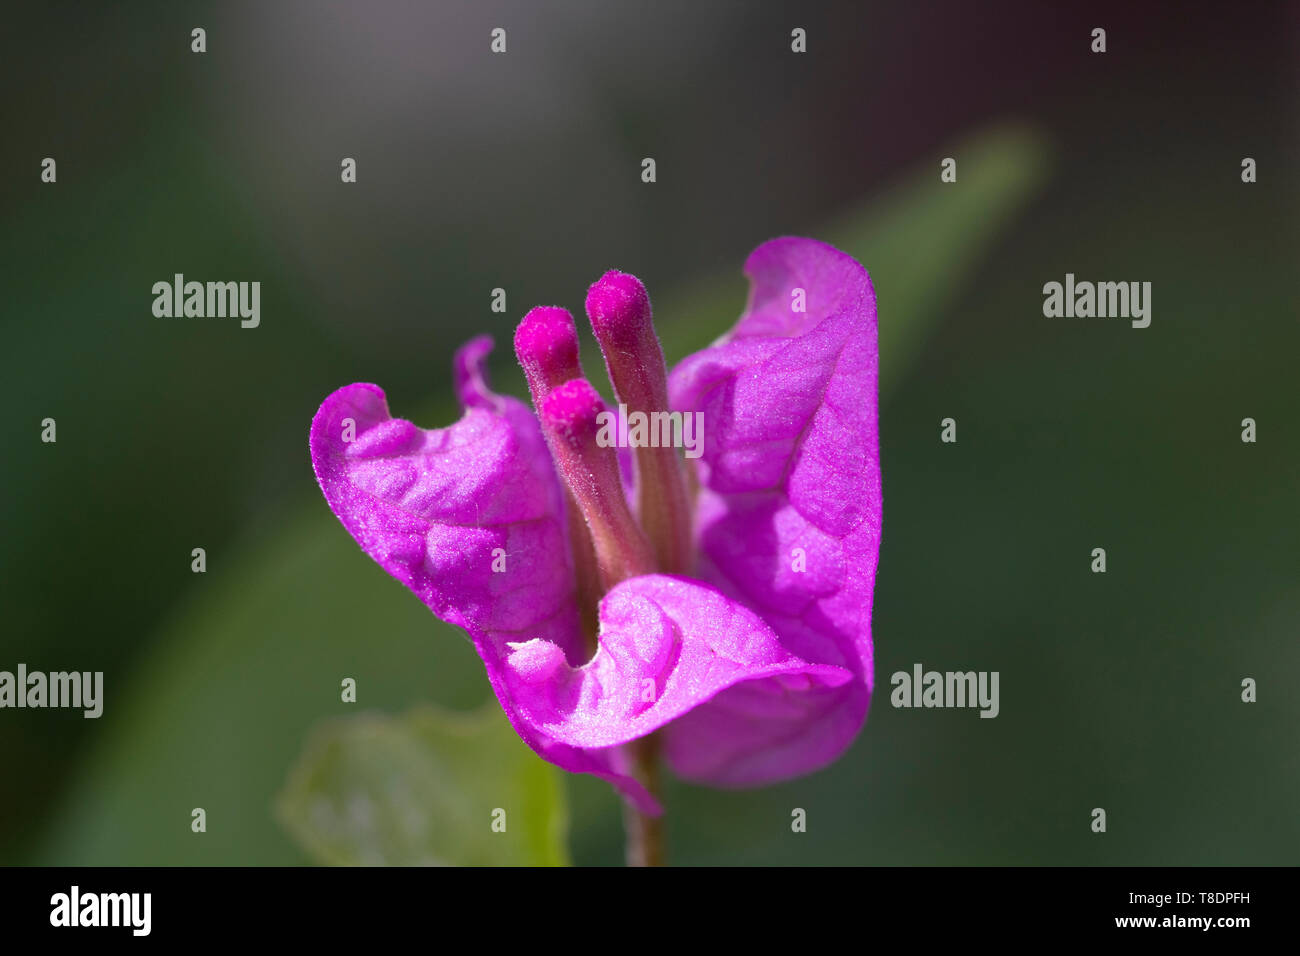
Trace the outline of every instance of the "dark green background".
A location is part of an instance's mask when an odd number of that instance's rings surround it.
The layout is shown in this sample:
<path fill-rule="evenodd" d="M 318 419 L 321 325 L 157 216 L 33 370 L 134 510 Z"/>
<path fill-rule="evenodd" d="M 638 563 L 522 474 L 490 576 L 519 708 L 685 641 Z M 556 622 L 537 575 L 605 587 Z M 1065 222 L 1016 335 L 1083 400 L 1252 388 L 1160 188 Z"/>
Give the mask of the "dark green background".
<path fill-rule="evenodd" d="M 0 668 L 104 670 L 106 714 L 0 710 L 0 861 L 55 863 L 305 863 L 270 807 L 311 726 L 339 713 L 338 678 L 356 676 L 365 707 L 394 714 L 422 700 L 470 708 L 488 693 L 474 654 L 358 551 L 319 498 L 306 454 L 307 424 L 323 396 L 348 381 L 380 382 L 396 414 L 430 426 L 450 422 L 449 354 L 472 333 L 494 333 L 499 386 L 523 394 L 507 348 L 514 323 L 534 303 L 580 307 L 587 284 L 611 266 L 641 275 L 654 298 L 670 361 L 720 335 L 743 306 L 742 260 L 763 239 L 790 232 L 835 240 L 864 259 L 880 298 L 885 529 L 874 612 L 878 690 L 865 731 L 842 761 L 815 776 L 761 791 L 725 792 L 670 785 L 670 854 L 677 863 L 1295 863 L 1300 849 L 1297 672 L 1300 617 L 1297 234 L 1296 15 L 1286 4 L 1086 4 L 1069 13 L 1047 4 L 303 3 L 11 5 L 6 24 L 0 246 L 3 340 Z M 1001 672 L 1001 716 L 890 708 L 888 675 L 912 667 Z M 150 286 L 178 271 L 197 279 L 261 280 L 262 322 L 154 319 Z M 1153 282 L 1153 324 L 1043 318 L 1041 286 L 1064 277 Z M 618 802 L 602 783 L 570 779 L 575 861 L 616 862 L 622 853 Z M 210 834 L 190 834 L 190 807 L 208 808 Z M 488 53 L 491 27 L 508 28 L 509 53 Z M 358 159 L 359 183 L 339 183 L 341 157 Z M 939 183 L 940 158 L 958 158 L 958 183 Z M 958 444 L 939 443 L 939 419 L 958 420 Z M 788 52 L 793 26 L 808 29 L 808 54 Z M 208 29 L 208 53 L 189 53 L 191 27 Z M 42 157 L 58 159 L 58 184 L 39 183 Z M 658 183 L 640 183 L 640 157 L 657 158 Z M 1108 53 L 1088 52 L 1092 27 L 1108 29 Z M 1089 573 L 1091 548 L 1107 548 L 1108 573 Z M 808 810 L 808 833 L 790 833 L 790 808 Z M 1259 182 L 1240 182 L 1241 157 L 1258 160 Z M 1090 810 L 1107 808 L 1108 833 L 1090 833 Z M 1259 681 L 1259 703 L 1239 701 L 1244 676 Z M 58 444 L 38 440 L 45 416 L 58 419 Z M 488 310 L 495 286 L 508 290 L 508 314 Z M 1245 416 L 1258 421 L 1258 444 L 1238 440 Z M 202 546 L 209 572 L 190 573 L 190 548 Z"/>

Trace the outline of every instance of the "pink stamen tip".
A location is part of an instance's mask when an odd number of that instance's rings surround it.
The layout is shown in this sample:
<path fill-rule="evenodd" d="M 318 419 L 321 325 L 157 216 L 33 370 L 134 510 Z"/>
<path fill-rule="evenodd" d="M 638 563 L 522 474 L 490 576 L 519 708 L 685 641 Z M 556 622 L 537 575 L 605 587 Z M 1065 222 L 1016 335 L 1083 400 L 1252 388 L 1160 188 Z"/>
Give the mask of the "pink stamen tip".
<path fill-rule="evenodd" d="M 597 416 L 606 409 L 603 401 L 592 385 L 585 379 L 577 378 L 556 386 L 541 402 L 538 411 L 543 425 L 547 430 L 575 448 L 583 447 L 594 440 L 598 430 Z"/>
<path fill-rule="evenodd" d="M 538 406 L 557 385 L 580 377 L 579 345 L 574 319 L 568 310 L 559 307 L 543 306 L 531 309 L 520 323 L 515 333 L 514 342 L 516 355 L 525 373 L 534 402 Z"/>
<path fill-rule="evenodd" d="M 586 300 L 586 310 L 597 339 L 618 401 L 636 413 L 668 412 L 667 372 L 661 346 L 654 329 L 649 298 L 643 285 L 635 276 L 612 270 L 590 287 Z M 668 447 L 641 446 L 636 448 L 638 509 L 640 521 L 652 544 L 659 567 L 668 573 L 683 573 L 689 566 L 691 547 L 691 524 L 690 505 L 677 451 Z"/>
<path fill-rule="evenodd" d="M 601 344 L 609 343 L 617 347 L 635 346 L 647 332 L 653 334 L 650 301 L 645 287 L 636 276 L 611 269 L 590 287 L 585 302 L 586 313 Z"/>

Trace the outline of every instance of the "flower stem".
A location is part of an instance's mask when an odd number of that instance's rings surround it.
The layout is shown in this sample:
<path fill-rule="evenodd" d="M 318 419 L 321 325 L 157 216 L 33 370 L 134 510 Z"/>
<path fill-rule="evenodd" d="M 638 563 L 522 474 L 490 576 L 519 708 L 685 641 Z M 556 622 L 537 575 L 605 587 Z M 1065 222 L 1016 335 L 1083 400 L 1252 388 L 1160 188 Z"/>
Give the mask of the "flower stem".
<path fill-rule="evenodd" d="M 666 865 L 664 851 L 663 828 L 663 816 L 650 816 L 642 813 L 630 803 L 625 803 L 624 817 L 626 836 L 626 861 L 628 866 L 639 866 L 657 867 Z M 634 757 L 637 778 L 657 800 L 660 796 L 658 757 L 659 746 L 656 735 L 652 734 L 628 744 Z"/>

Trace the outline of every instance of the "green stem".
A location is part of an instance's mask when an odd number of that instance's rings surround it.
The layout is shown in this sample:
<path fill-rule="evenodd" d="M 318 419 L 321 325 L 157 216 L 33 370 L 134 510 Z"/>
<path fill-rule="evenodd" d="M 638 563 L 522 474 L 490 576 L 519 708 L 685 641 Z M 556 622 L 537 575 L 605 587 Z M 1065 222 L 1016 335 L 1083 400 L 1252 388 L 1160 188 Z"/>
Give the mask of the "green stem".
<path fill-rule="evenodd" d="M 653 817 L 642 813 L 629 803 L 625 803 L 626 861 L 628 866 L 665 866 L 663 816 Z M 660 799 L 658 756 L 659 747 L 656 735 L 652 734 L 628 745 L 635 757 L 636 775 L 653 797 Z"/>

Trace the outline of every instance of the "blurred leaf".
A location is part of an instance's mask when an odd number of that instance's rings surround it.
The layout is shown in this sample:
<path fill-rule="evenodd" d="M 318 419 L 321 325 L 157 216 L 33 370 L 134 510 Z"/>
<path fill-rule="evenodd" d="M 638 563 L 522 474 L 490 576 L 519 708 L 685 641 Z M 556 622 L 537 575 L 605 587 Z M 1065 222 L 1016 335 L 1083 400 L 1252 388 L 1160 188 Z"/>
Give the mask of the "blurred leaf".
<path fill-rule="evenodd" d="M 348 716 L 356 707 L 397 713 L 428 699 L 464 711 L 480 706 L 490 697 L 481 662 L 460 630 L 436 620 L 415 597 L 364 555 L 317 499 L 297 512 L 267 524 L 266 534 L 231 551 L 208 552 L 208 567 L 185 606 L 152 638 L 153 650 L 138 674 L 105 674 L 105 706 L 95 747 L 79 767 L 38 862 L 78 865 L 299 865 L 307 859 L 272 816 L 275 798 L 311 730 L 322 718 Z M 193 807 L 206 809 L 207 833 L 191 834 L 188 821 Z M 357 705 L 340 701 L 340 681 L 347 676 L 357 680 Z M 311 491 L 310 470 L 304 460 L 304 495 Z"/>
<path fill-rule="evenodd" d="M 958 159 L 957 182 L 941 184 L 937 159 L 904 183 L 832 228 L 824 238 L 858 258 L 870 272 L 878 300 L 882 395 L 904 376 L 953 295 L 967 286 L 967 279 L 992 242 L 1044 181 L 1047 165 L 1047 149 L 1042 140 L 1025 128 L 1013 127 L 985 132 L 941 152 Z"/>
<path fill-rule="evenodd" d="M 870 273 L 878 301 L 881 394 L 885 395 L 904 376 L 954 294 L 963 288 L 988 246 L 1045 180 L 1048 150 L 1042 139 L 1023 127 L 1006 127 L 988 131 L 940 152 L 958 158 L 958 182 L 941 184 L 937 159 L 896 186 L 815 235 L 856 257 Z M 706 346 L 734 323 L 744 304 L 745 282 L 738 269 L 734 274 L 697 283 L 680 296 L 669 296 L 655 314 L 666 321 L 661 333 L 670 362 Z"/>
<path fill-rule="evenodd" d="M 456 714 L 422 706 L 397 719 L 367 714 L 330 721 L 318 729 L 292 773 L 277 806 L 279 818 L 314 857 L 327 864 L 353 865 L 565 865 L 566 804 L 559 770 L 537 758 L 519 739 L 498 707 L 490 704 L 475 714 Z"/>

